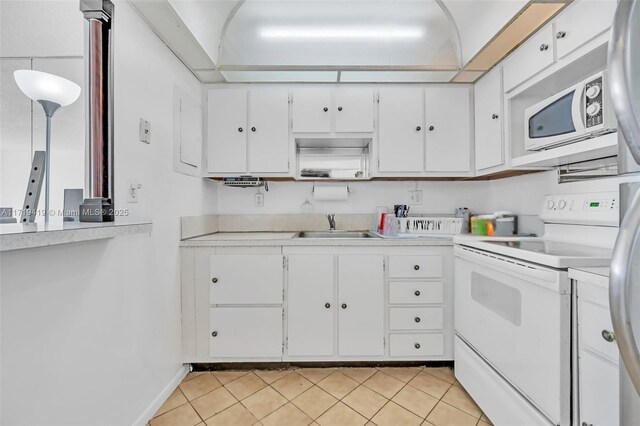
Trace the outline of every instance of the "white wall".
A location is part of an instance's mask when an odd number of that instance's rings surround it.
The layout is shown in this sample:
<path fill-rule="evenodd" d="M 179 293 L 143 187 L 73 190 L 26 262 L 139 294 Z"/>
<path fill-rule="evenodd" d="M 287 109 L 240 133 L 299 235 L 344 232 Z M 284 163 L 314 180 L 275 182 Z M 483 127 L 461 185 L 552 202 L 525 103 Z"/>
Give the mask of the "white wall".
<path fill-rule="evenodd" d="M 179 216 L 212 213 L 216 211 L 216 186 L 210 181 L 176 174 L 172 170 L 172 90 L 175 82 L 194 97 L 200 96 L 200 84 L 153 33 L 126 2 L 117 0 L 115 28 L 115 202 L 119 208 L 129 208 L 133 217 L 152 219 L 152 235 L 136 235 L 109 240 L 3 253 L 0 258 L 1 348 L 0 381 L 1 393 L 0 424 L 61 425 L 128 425 L 134 423 L 181 370 L 179 263 Z M 126 204 L 126 179 L 137 179 L 143 186 L 138 204 Z M 138 117 L 151 121 L 152 139 L 150 146 L 138 141 Z"/>

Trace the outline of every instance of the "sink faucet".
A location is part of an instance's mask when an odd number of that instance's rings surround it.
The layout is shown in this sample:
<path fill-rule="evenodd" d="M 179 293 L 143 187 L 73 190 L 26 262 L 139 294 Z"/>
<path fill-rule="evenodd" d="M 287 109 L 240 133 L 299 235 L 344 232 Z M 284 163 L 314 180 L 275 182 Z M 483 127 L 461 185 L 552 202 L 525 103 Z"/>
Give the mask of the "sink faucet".
<path fill-rule="evenodd" d="M 327 217 L 329 224 L 330 230 L 332 231 L 336 230 L 335 218 L 335 214 L 328 214 Z"/>

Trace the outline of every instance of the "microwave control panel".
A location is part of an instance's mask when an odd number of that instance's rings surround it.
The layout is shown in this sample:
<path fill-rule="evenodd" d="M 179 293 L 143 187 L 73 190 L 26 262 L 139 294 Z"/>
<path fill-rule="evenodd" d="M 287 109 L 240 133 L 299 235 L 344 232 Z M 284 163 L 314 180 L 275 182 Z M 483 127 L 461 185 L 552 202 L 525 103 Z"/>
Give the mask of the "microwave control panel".
<path fill-rule="evenodd" d="M 586 83 L 585 88 L 585 121 L 587 129 L 603 124 L 604 115 L 603 114 L 603 78 L 601 74 L 600 76 Z"/>

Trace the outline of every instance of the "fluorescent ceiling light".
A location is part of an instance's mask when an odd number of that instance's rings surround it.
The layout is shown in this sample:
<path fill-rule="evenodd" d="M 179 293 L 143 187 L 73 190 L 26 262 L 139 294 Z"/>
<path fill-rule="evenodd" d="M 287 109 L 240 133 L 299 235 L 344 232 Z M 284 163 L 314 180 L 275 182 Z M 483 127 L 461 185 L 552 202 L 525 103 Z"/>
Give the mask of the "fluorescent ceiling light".
<path fill-rule="evenodd" d="M 419 28 L 401 28 L 397 29 L 368 27 L 356 28 L 334 27 L 268 27 L 260 30 L 259 34 L 263 38 L 283 38 L 306 39 L 328 39 L 332 38 L 339 39 L 386 39 L 390 38 L 399 39 L 413 39 L 423 37 L 423 31 Z"/>

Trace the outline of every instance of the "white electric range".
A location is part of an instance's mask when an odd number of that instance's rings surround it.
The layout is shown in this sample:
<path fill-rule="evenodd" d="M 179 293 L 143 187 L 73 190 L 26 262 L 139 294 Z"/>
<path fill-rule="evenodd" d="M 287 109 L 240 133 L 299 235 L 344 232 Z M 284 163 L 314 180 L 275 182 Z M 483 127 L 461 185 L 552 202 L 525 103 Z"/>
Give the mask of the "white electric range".
<path fill-rule="evenodd" d="M 567 273 L 567 268 L 585 266 L 608 266 L 617 233 L 618 219 L 618 193 L 593 193 L 551 196 L 546 197 L 540 217 L 546 224 L 543 237 L 502 239 L 462 237 L 454 239 L 456 263 L 455 292 L 455 375 L 495 425 L 571 425 L 572 417 L 572 354 L 573 312 L 572 285 Z"/>

